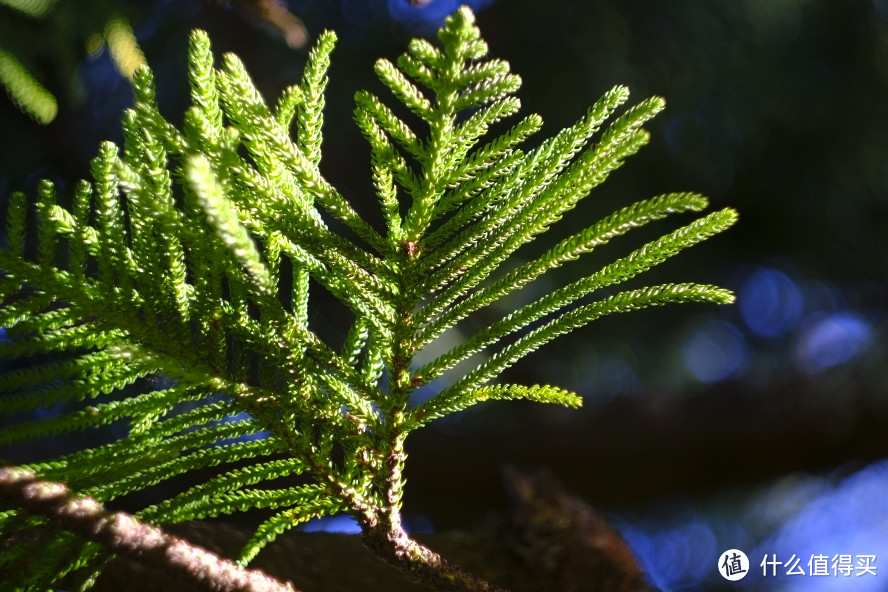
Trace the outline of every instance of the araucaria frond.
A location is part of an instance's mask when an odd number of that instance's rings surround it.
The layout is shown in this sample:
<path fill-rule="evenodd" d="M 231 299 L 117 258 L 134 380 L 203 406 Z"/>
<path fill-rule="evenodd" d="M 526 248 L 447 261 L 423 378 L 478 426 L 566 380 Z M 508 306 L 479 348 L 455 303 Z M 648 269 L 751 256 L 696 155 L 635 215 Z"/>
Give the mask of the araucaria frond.
<path fill-rule="evenodd" d="M 490 126 L 518 113 L 520 80 L 503 60 L 490 59 L 470 11 L 464 7 L 446 21 L 435 44 L 415 39 L 396 63 L 380 59 L 374 69 L 393 99 L 359 91 L 354 118 L 369 143 L 371 175 L 384 219 L 384 230 L 365 221 L 320 171 L 324 92 L 335 35 L 321 34 L 302 78 L 272 107 L 260 96 L 239 58 L 226 54 L 216 70 L 206 33 L 193 32 L 189 56 L 192 103 L 179 130 L 159 113 L 150 69 L 140 68 L 133 77 L 135 103 L 123 118 L 123 149 L 106 142 L 92 164 L 93 181 L 77 185 L 70 210 L 58 205 L 53 185 L 44 181 L 34 204 L 18 192 L 7 201 L 6 248 L 0 250 L 0 358 L 18 361 L 0 377 L 1 445 L 114 426 L 86 447 L 16 469 L 105 504 L 187 473 L 202 481 L 136 512 L 136 520 L 161 525 L 261 508 L 273 511 L 239 556 L 244 566 L 278 535 L 313 517 L 349 512 L 358 522 L 370 551 L 441 590 L 493 590 L 409 538 L 400 525 L 406 435 L 435 419 L 489 399 L 522 399 L 578 407 L 581 397 L 553 386 L 497 384 L 502 372 L 537 348 L 604 315 L 677 302 L 728 303 L 734 296 L 719 287 L 684 283 L 613 289 L 673 255 L 729 227 L 737 217 L 730 208 L 704 216 L 500 318 L 419 367 L 414 357 L 449 329 L 547 273 L 640 226 L 678 213 L 702 211 L 707 199 L 692 193 L 665 194 L 633 204 L 556 243 L 537 258 L 500 271 L 515 250 L 539 238 L 649 139 L 643 125 L 665 106 L 656 96 L 616 114 L 629 97 L 626 87 L 613 88 L 573 125 L 528 149 L 520 146 L 542 126 L 538 115 L 525 116 L 499 137 L 487 138 Z M 21 505 L 0 506 L 0 534 L 17 545 L 0 553 L 6 589 L 44 589 L 62 578 L 90 582 L 113 550 Z M 326 343 L 309 323 L 313 287 L 319 286 L 341 302 L 354 318 L 344 343 Z M 448 386 L 420 404 L 409 404 L 415 389 L 449 372 Z M 486 355 L 462 375 L 453 369 L 480 351 Z"/>

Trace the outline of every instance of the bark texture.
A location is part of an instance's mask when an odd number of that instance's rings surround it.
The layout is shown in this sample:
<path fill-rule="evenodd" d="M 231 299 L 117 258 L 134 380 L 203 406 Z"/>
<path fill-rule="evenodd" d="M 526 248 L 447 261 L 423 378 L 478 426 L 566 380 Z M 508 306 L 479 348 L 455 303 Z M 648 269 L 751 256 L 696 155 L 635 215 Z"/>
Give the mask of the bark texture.
<path fill-rule="evenodd" d="M 100 543 L 117 554 L 158 570 L 181 581 L 192 589 L 219 592 L 297 592 L 290 583 L 276 581 L 262 572 L 241 569 L 237 565 L 183 539 L 171 535 L 158 528 L 141 522 L 126 513 L 107 511 L 94 499 L 71 493 L 65 485 L 37 480 L 32 472 L 14 468 L 1 468 L 0 473 L 0 498 L 13 501 L 29 513 L 50 518 L 53 524 L 80 535 L 88 540 Z M 131 584 L 125 587 L 136 590 Z"/>
<path fill-rule="evenodd" d="M 416 536 L 418 541 L 464 571 L 511 592 L 652 592 L 628 547 L 602 517 L 578 497 L 568 492 L 546 471 L 526 472 L 506 468 L 504 475 L 511 506 L 506 513 L 473 528 Z M 431 590 L 370 554 L 360 536 L 295 532 L 281 536 L 258 556 L 251 566 L 284 581 L 291 581 L 304 592 L 418 592 Z M 108 566 L 93 591 L 98 592 L 191 592 L 199 589 L 141 563 L 120 556 Z M 222 556 L 234 557 L 249 537 L 249 532 L 222 523 L 194 522 L 170 527 L 169 531 Z"/>

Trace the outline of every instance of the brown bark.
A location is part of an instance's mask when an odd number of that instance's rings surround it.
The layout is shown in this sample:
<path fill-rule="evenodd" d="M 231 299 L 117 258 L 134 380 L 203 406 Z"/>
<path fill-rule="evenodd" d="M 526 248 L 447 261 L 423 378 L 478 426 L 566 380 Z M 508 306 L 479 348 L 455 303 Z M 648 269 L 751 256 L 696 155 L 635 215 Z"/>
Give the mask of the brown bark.
<path fill-rule="evenodd" d="M 652 592 L 625 543 L 603 518 L 579 498 L 567 492 L 547 472 L 525 473 L 512 469 L 506 471 L 506 486 L 511 502 L 510 511 L 473 528 L 416 536 L 418 541 L 464 571 L 513 592 Z M 251 566 L 283 580 L 289 580 L 306 592 L 420 592 L 431 590 L 374 557 L 362 542 L 362 536 L 293 532 L 280 537 L 257 557 Z M 193 588 L 153 569 L 128 559 L 118 558 L 110 564 L 94 588 L 94 592 L 113 592 L 124 589 L 134 592 L 192 592 Z M 171 531 L 222 556 L 235 557 L 249 537 L 250 532 L 219 523 L 195 522 L 169 527 Z"/>
<path fill-rule="evenodd" d="M 56 525 L 103 545 L 117 554 L 157 568 L 190 584 L 194 589 L 218 592 L 297 592 L 291 584 L 279 582 L 261 572 L 241 569 L 237 565 L 183 539 L 172 536 L 155 527 L 142 523 L 125 513 L 107 511 L 94 499 L 71 493 L 64 484 L 37 480 L 32 472 L 14 468 L 0 468 L 0 498 L 11 500 L 30 513 L 47 517 Z"/>
<path fill-rule="evenodd" d="M 397 530 L 368 529 L 363 536 L 364 545 L 375 555 L 390 565 L 410 576 L 416 581 L 423 583 L 436 590 L 447 592 L 508 592 L 472 574 L 463 571 L 428 547 L 410 538 L 406 531 L 399 527 Z"/>

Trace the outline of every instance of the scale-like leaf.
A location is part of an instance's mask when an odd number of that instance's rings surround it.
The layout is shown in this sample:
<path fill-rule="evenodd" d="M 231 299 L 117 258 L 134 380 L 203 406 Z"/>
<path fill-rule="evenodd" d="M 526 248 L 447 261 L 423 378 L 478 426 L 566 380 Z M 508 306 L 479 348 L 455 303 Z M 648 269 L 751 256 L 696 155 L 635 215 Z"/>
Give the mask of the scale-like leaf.
<path fill-rule="evenodd" d="M 626 87 L 612 88 L 573 125 L 529 148 L 521 144 L 543 126 L 537 114 L 506 123 L 520 112 L 519 79 L 505 60 L 492 58 L 467 7 L 446 20 L 436 43 L 415 39 L 398 60 L 379 59 L 374 68 L 388 96 L 356 92 L 354 118 L 369 145 L 370 177 L 382 211 L 382 235 L 322 174 L 325 93 L 335 34 L 321 33 L 303 74 L 274 102 L 266 102 L 237 56 L 225 55 L 217 69 L 206 32 L 193 32 L 187 51 L 191 104 L 180 127 L 160 114 L 152 71 L 142 66 L 132 74 L 134 105 L 123 114 L 123 148 L 104 142 L 92 164 L 93 181 L 77 183 L 70 209 L 49 182 L 41 183 L 34 206 L 19 192 L 11 196 L 6 216 L 6 247 L 0 249 L 0 358 L 16 362 L 0 376 L 1 445 L 78 432 L 77 449 L 19 467 L 103 503 L 151 489 L 155 503 L 135 511 L 142 521 L 165 524 L 261 509 L 273 510 L 243 548 L 239 561 L 244 566 L 280 534 L 315 516 L 348 514 L 356 518 L 371 549 L 413 574 L 445 569 L 403 532 L 398 515 L 404 487 L 405 439 L 412 430 L 483 401 L 520 399 L 578 407 L 583 399 L 556 386 L 495 384 L 504 370 L 551 340 L 609 314 L 680 302 L 727 303 L 734 297 L 727 290 L 691 282 L 630 289 L 589 301 L 592 293 L 627 281 L 734 223 L 737 214 L 730 208 L 706 215 L 498 318 L 418 368 L 417 356 L 458 323 L 547 274 L 644 224 L 708 205 L 699 194 L 674 193 L 635 203 L 565 238 L 554 239 L 531 261 L 509 260 L 520 247 L 549 236 L 549 230 L 649 139 L 644 124 L 664 107 L 656 96 L 618 113 L 629 96 Z M 0 555 L 0 569 L 6 574 L 41 548 L 43 555 L 12 583 L 38 589 L 90 583 L 116 542 L 89 543 L 50 518 L 4 508 L 0 513 L 0 536 L 32 541 Z M 342 319 L 320 319 L 314 306 L 319 290 L 342 305 Z M 450 384 L 417 406 L 407 404 L 417 389 L 446 374 Z M 452 569 L 436 579 L 460 590 L 463 574 Z M 483 350 L 488 356 L 460 375 L 460 364 Z"/>
<path fill-rule="evenodd" d="M 422 425 L 449 414 L 460 411 L 479 403 L 490 400 L 513 400 L 522 399 L 540 403 L 555 404 L 575 408 L 582 406 L 582 398 L 576 394 L 557 387 L 546 385 L 538 385 L 528 386 L 512 384 L 500 384 L 466 390 L 454 397 L 435 397 L 412 410 L 411 417 L 418 425 Z"/>

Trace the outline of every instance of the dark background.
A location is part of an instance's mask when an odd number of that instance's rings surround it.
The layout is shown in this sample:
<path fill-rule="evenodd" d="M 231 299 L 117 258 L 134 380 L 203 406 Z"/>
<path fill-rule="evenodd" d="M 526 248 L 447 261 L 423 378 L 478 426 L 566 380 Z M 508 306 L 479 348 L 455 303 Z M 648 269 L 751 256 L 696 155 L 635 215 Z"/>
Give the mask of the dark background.
<path fill-rule="evenodd" d="M 721 284 L 738 291 L 738 305 L 727 307 L 686 306 L 646 311 L 604 320 L 553 343 L 515 367 L 508 379 L 525 383 L 547 382 L 575 390 L 586 398 L 583 411 L 570 411 L 523 404 L 493 404 L 441 421 L 410 439 L 405 513 L 415 524 L 442 529 L 470 524 L 505 503 L 498 480 L 501 463 L 549 467 L 563 482 L 612 516 L 661 588 L 678 590 L 713 589 L 720 581 L 713 566 L 721 550 L 745 548 L 755 568 L 764 553 L 802 557 L 803 566 L 811 553 L 888 554 L 888 510 L 878 494 L 888 483 L 882 459 L 888 457 L 885 345 L 888 239 L 888 2 L 877 0 L 587 0 L 476 2 L 480 27 L 493 56 L 507 59 L 523 80 L 523 110 L 544 116 L 544 138 L 572 122 L 614 84 L 628 84 L 636 101 L 655 93 L 667 99 L 667 110 L 651 123 L 652 142 L 589 197 L 553 233 L 568 234 L 635 200 L 670 191 L 698 190 L 710 196 L 713 208 L 733 206 L 741 212 L 738 226 L 653 271 L 645 281 L 693 281 Z M 42 127 L 0 97 L 0 203 L 14 190 L 33 191 L 44 176 L 66 187 L 87 175 L 100 140 L 119 139 L 119 116 L 131 99 L 127 81 L 116 72 L 106 50 L 87 51 L 87 42 L 115 13 L 128 19 L 157 78 L 161 108 L 176 122 L 187 102 L 184 48 L 190 28 L 208 29 L 217 52 L 236 51 L 270 102 L 300 75 L 307 53 L 292 49 L 243 2 L 156 1 L 60 3 L 42 18 L 25 17 L 0 3 L 0 47 L 13 53 L 59 100 L 58 118 Z M 457 4 L 437 0 L 416 8 L 402 0 L 289 3 L 313 37 L 327 27 L 339 33 L 327 101 L 323 170 L 332 183 L 372 220 L 376 201 L 369 191 L 367 151 L 351 119 L 353 91 L 366 87 L 384 96 L 370 69 L 377 56 L 395 59 L 411 36 L 426 34 Z M 873 577 L 850 581 L 783 578 L 744 579 L 751 589 L 882 589 Z M 639 246 L 652 235 L 631 235 L 553 280 L 567 281 Z M 674 229 L 666 221 L 651 232 Z"/>

